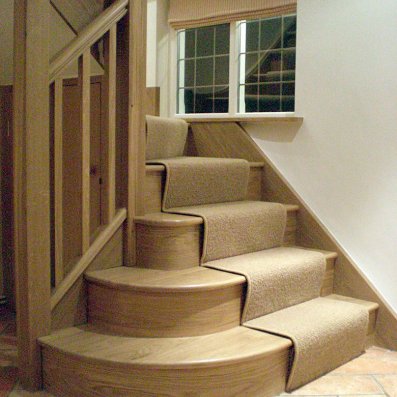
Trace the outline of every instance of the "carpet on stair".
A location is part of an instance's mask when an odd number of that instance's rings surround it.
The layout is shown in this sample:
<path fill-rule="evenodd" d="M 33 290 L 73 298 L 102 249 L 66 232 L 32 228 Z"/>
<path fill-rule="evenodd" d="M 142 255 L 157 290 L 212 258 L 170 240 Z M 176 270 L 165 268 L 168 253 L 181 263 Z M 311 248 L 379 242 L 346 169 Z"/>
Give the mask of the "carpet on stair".
<path fill-rule="evenodd" d="M 280 247 L 208 262 L 204 266 L 215 269 L 245 276 L 247 281 L 247 288 L 242 318 L 242 322 L 248 321 L 303 302 L 319 297 L 326 266 L 325 255 L 316 251 L 292 247 Z"/>
<path fill-rule="evenodd" d="M 324 298 L 317 298 L 246 322 L 242 325 L 250 328 L 286 337 L 292 340 L 294 346 L 287 386 L 287 391 L 291 391 L 332 370 L 358 356 L 364 351 L 369 318 L 368 309 L 362 306 L 352 303 Z"/>
<path fill-rule="evenodd" d="M 201 205 L 186 207 L 172 208 L 166 211 L 181 214 L 199 216 L 203 218 L 204 222 L 204 232 L 201 262 L 204 263 L 218 259 L 230 257 L 263 250 L 280 246 L 283 242 L 287 216 L 285 207 L 282 204 L 256 201 L 235 201 L 235 202 Z"/>
<path fill-rule="evenodd" d="M 146 138 L 146 158 L 147 160 L 159 158 L 165 158 L 182 156 L 183 154 L 186 143 L 188 131 L 188 125 L 184 120 L 178 119 L 165 118 L 147 115 L 146 120 L 147 131 Z"/>
<path fill-rule="evenodd" d="M 166 178 L 162 203 L 163 211 L 168 211 L 170 208 L 191 206 L 244 200 L 246 197 L 250 169 L 249 164 L 246 160 L 240 159 L 211 158 L 195 157 L 177 157 L 172 158 L 153 160 L 147 162 L 151 164 L 161 164 L 165 166 L 166 170 Z"/>

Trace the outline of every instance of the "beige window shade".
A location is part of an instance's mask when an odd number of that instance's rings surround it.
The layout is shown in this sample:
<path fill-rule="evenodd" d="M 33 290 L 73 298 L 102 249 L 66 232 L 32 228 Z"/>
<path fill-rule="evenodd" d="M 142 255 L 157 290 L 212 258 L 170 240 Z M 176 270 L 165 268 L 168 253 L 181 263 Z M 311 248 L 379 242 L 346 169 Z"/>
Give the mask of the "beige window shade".
<path fill-rule="evenodd" d="M 169 19 L 169 23 L 176 29 L 207 25 L 216 24 L 245 19 L 261 18 L 296 12 L 296 4 L 297 0 L 170 0 Z"/>

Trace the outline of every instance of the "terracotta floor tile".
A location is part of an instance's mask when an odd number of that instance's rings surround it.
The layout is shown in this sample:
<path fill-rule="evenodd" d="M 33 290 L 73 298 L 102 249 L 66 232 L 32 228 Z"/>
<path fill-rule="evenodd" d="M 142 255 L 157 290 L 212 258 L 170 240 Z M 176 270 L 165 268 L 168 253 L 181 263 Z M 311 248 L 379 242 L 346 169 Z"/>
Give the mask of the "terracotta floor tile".
<path fill-rule="evenodd" d="M 374 377 L 379 383 L 382 387 L 385 393 L 390 397 L 397 397 L 397 375 L 378 375 Z"/>
<path fill-rule="evenodd" d="M 397 374 L 397 353 L 384 350 L 378 350 L 370 349 L 368 352 L 333 371 L 331 374 Z"/>
<path fill-rule="evenodd" d="M 291 393 L 292 395 L 307 396 L 330 396 L 334 395 L 343 396 L 358 394 L 384 394 L 381 388 L 371 376 L 334 374 L 336 375 L 327 375 L 322 377 Z"/>

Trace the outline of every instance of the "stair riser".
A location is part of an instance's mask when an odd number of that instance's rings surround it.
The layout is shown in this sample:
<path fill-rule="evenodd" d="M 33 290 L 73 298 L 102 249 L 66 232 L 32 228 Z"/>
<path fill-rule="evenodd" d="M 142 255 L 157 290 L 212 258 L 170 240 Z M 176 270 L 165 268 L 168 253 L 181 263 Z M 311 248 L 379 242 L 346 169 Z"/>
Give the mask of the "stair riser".
<path fill-rule="evenodd" d="M 285 390 L 288 355 L 288 348 L 263 357 L 252 357 L 252 359 L 225 365 L 221 363 L 211 367 L 203 368 L 157 368 L 152 366 L 137 368 L 133 365 L 111 364 L 93 360 L 82 360 L 77 357 L 43 347 L 44 388 L 57 397 L 80 397 L 85 396 L 108 397 L 139 397 L 177 396 L 238 397 L 244 396 L 257 397 L 265 397 L 277 395 Z"/>
<path fill-rule="evenodd" d="M 121 335 L 140 337 L 165 337 L 198 336 L 223 331 L 240 325 L 240 315 L 242 307 L 243 285 L 235 285 L 220 289 L 188 292 L 150 292 L 116 289 L 90 283 L 88 283 L 88 318 L 90 323 Z"/>
<path fill-rule="evenodd" d="M 90 323 L 118 334 L 139 337 L 171 337 L 203 335 L 229 329 L 239 325 L 245 293 L 245 284 L 233 285 L 212 290 L 197 291 L 169 291 L 155 292 L 147 290 L 119 289 L 88 281 L 88 317 Z M 327 268 L 321 291 L 322 296 L 329 295 L 332 291 L 335 259 L 330 257 L 327 261 Z"/>
<path fill-rule="evenodd" d="M 156 169 L 160 167 L 151 168 L 147 166 L 145 185 L 145 213 L 153 213 L 161 211 L 161 206 L 162 194 L 164 187 L 165 171 Z M 250 171 L 247 194 L 247 200 L 262 200 L 262 178 L 263 172 L 262 167 L 251 167 Z"/>
<path fill-rule="evenodd" d="M 202 231 L 203 225 L 196 225 L 172 227 L 155 226 L 155 225 L 136 223 L 137 253 L 137 262 L 138 266 L 146 268 L 166 270 L 173 270 L 189 268 L 200 265 L 200 256 L 202 240 Z M 284 245 L 295 245 L 296 219 L 296 211 L 288 211 L 287 216 L 287 224 L 284 239 Z"/>

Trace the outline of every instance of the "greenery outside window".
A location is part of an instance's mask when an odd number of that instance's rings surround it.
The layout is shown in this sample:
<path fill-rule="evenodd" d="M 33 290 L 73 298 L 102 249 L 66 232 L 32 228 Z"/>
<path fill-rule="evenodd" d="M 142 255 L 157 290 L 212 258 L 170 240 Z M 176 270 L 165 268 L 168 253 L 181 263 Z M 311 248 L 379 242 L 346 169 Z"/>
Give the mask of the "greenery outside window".
<path fill-rule="evenodd" d="M 228 114 L 293 112 L 295 105 L 295 64 L 296 42 L 296 14 L 255 20 L 240 21 L 226 24 L 187 29 L 177 31 L 177 87 L 176 114 Z"/>

